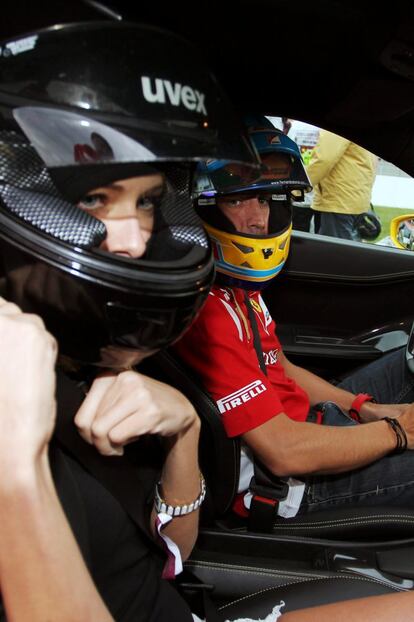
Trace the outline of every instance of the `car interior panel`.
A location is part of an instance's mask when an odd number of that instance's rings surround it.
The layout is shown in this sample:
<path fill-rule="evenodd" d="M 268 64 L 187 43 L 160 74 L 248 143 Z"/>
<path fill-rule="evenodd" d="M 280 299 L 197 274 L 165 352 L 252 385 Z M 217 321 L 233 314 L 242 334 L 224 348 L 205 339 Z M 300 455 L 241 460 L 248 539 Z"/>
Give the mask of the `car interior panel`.
<path fill-rule="evenodd" d="M 396 252 L 392 249 L 342 240 L 337 240 L 294 231 L 292 238 L 292 247 L 287 264 L 279 278 L 273 281 L 264 292 L 264 298 L 271 315 L 277 318 L 279 335 L 285 350 L 294 362 L 316 370 L 326 379 L 335 379 L 363 364 L 374 360 L 383 354 L 406 344 L 411 330 L 412 314 L 414 256 L 408 251 Z"/>

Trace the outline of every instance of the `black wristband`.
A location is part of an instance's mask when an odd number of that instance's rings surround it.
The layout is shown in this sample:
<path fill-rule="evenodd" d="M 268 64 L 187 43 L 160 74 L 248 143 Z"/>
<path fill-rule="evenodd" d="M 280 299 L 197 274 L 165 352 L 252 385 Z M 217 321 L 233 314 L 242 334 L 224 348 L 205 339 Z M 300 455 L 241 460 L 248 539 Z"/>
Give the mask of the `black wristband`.
<path fill-rule="evenodd" d="M 396 445 L 394 449 L 388 455 L 395 455 L 403 453 L 407 450 L 408 442 L 407 436 L 403 428 L 397 419 L 392 418 L 388 417 L 384 417 L 383 420 L 387 422 L 390 425 L 394 432 L 396 437 Z"/>

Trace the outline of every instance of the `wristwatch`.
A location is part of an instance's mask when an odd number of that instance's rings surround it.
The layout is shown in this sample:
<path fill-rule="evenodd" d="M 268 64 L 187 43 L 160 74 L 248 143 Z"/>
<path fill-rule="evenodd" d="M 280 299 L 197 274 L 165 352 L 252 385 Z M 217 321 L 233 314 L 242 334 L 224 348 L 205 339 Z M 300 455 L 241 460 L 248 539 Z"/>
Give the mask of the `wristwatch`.
<path fill-rule="evenodd" d="M 155 488 L 155 494 L 154 505 L 157 513 L 164 513 L 170 516 L 174 517 L 187 515 L 196 510 L 200 507 L 204 500 L 206 495 L 206 487 L 205 480 L 202 474 L 200 472 L 200 494 L 195 500 L 188 504 L 180 505 L 176 506 L 170 505 L 163 499 L 161 497 L 159 493 L 159 486 L 161 482 L 158 483 Z"/>

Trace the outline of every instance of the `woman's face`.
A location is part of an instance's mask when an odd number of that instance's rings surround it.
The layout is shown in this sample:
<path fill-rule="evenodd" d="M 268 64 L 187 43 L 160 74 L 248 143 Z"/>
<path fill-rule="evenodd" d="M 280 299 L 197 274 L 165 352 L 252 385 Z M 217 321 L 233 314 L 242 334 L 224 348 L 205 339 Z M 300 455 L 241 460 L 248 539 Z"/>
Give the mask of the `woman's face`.
<path fill-rule="evenodd" d="M 132 258 L 140 258 L 145 253 L 146 247 L 154 226 L 154 212 L 163 195 L 165 179 L 161 173 L 124 179 L 116 181 L 108 185 L 91 190 L 78 202 L 78 206 L 103 222 L 107 230 L 107 236 L 101 246 L 101 250 Z"/>

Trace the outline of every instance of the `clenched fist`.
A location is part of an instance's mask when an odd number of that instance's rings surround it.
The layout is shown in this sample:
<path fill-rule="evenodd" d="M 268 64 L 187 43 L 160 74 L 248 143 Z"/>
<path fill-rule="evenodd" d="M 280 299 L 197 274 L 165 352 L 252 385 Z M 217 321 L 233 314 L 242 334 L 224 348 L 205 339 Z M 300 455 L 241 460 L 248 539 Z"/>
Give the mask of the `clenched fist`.
<path fill-rule="evenodd" d="M 57 347 L 54 339 L 47 331 L 40 317 L 24 313 L 14 304 L 0 298 L 0 423 L 2 432 L 0 436 L 0 464 L 5 468 L 9 468 L 18 463 L 20 465 L 26 461 L 33 461 L 47 446 L 53 431 L 56 411 L 55 396 L 55 366 Z"/>
<path fill-rule="evenodd" d="M 75 417 L 75 423 L 82 437 L 88 442 L 95 445 L 99 452 L 105 455 L 123 455 L 123 446 L 146 434 L 155 434 L 165 437 L 173 436 L 187 430 L 197 419 L 193 406 L 179 391 L 165 384 L 133 371 L 125 371 L 118 374 L 109 372 L 101 375 L 95 379 L 87 396 Z"/>

